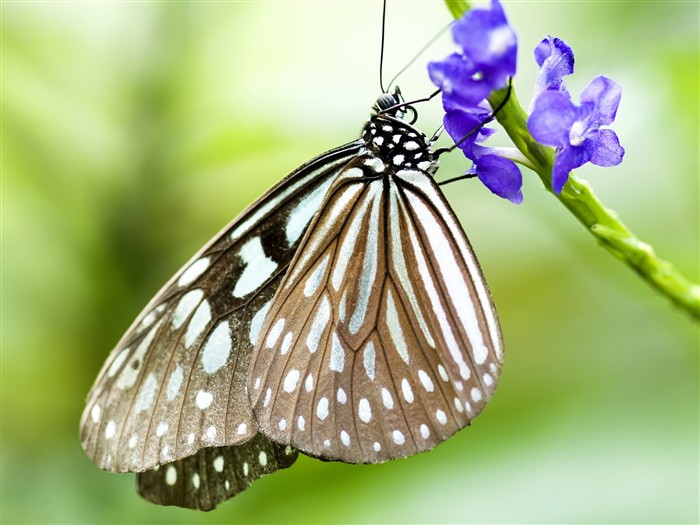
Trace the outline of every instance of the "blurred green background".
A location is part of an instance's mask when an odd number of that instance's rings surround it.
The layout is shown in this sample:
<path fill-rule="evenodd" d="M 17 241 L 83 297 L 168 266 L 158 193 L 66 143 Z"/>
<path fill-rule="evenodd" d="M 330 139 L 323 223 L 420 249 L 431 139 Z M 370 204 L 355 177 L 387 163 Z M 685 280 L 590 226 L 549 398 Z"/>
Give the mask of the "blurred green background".
<path fill-rule="evenodd" d="M 153 506 L 135 495 L 133 475 L 106 474 L 87 460 L 78 443 L 78 422 L 86 393 L 108 352 L 147 301 L 190 255 L 254 198 L 296 166 L 320 152 L 355 138 L 378 92 L 381 2 L 3 2 L 2 12 L 2 521 L 7 523 L 440 522 L 534 523 L 699 522 L 698 329 L 593 241 L 529 172 L 525 174 L 525 202 L 519 207 L 493 197 L 476 181 L 451 184 L 445 190 L 473 243 L 494 293 L 508 353 L 498 392 L 476 423 L 427 454 L 378 466 L 348 466 L 301 458 L 293 468 L 256 482 L 250 489 L 210 514 Z M 623 99 L 615 127 L 628 153 L 620 168 L 580 170 L 599 195 L 645 241 L 692 279 L 698 280 L 699 3 L 665 2 L 521 2 L 504 4 L 520 38 L 518 96 L 526 106 L 536 72 L 531 50 L 547 32 L 565 39 L 576 50 L 577 73 L 567 82 L 575 97 L 594 75 L 605 73 L 624 85 Z M 389 2 L 386 77 L 395 73 L 451 18 L 441 2 Z M 431 92 L 424 64 L 447 53 L 451 44 L 443 37 L 399 80 L 405 95 L 412 99 Z M 439 103 L 420 106 L 422 128 L 430 133 L 440 124 Z M 468 164 L 456 155 L 444 161 L 439 177 L 458 175 Z"/>

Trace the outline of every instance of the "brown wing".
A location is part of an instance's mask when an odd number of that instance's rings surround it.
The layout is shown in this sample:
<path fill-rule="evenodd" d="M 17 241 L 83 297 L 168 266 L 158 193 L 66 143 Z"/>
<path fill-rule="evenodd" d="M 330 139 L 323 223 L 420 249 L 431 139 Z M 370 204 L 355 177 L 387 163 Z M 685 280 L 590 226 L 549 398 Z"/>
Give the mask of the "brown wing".
<path fill-rule="evenodd" d="M 432 178 L 422 171 L 402 171 L 375 176 L 376 160 L 369 157 L 351 163 L 332 185 L 275 295 L 253 355 L 248 389 L 259 429 L 278 443 L 289 444 L 304 452 L 325 459 L 359 463 L 372 463 L 408 456 L 431 448 L 470 422 L 482 410 L 495 389 L 502 358 L 501 334 L 488 290 L 465 235 Z"/>

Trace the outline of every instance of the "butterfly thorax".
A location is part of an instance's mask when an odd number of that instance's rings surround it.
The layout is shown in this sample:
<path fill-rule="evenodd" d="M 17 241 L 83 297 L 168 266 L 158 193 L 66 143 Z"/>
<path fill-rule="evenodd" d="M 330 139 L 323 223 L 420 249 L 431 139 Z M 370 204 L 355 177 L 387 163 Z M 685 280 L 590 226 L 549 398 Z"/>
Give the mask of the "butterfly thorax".
<path fill-rule="evenodd" d="M 431 143 L 424 134 L 403 120 L 386 114 L 373 115 L 363 129 L 362 137 L 368 150 L 384 163 L 395 170 L 421 170 L 432 174 L 437 170 L 438 162 L 431 148 Z"/>

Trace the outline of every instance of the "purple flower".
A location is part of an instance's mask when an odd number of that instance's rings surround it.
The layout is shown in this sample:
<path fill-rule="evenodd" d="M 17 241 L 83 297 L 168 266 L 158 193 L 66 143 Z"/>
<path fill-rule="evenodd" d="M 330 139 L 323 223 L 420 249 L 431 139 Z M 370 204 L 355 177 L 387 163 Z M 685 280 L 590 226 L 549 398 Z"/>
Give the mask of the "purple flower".
<path fill-rule="evenodd" d="M 564 76 L 572 74 L 574 70 L 574 55 L 572 49 L 561 39 L 548 36 L 540 42 L 534 51 L 535 59 L 541 69 L 534 90 L 530 110 L 531 111 L 535 101 L 544 91 L 559 91 L 568 94 L 563 81 Z"/>
<path fill-rule="evenodd" d="M 523 197 L 521 190 L 522 184 L 522 174 L 514 162 L 499 155 L 497 149 L 483 146 L 480 143 L 486 140 L 495 130 L 483 127 L 478 129 L 489 114 L 488 110 L 482 109 L 475 109 L 472 113 L 460 110 L 448 110 L 444 119 L 445 128 L 451 137 L 456 141 L 466 137 L 458 146 L 464 153 L 466 157 L 473 161 L 473 165 L 469 172 L 475 174 L 478 178 L 491 192 L 516 204 L 522 203 Z M 476 128 L 480 131 L 469 136 Z"/>
<path fill-rule="evenodd" d="M 443 92 L 443 104 L 447 107 L 465 107 L 476 106 L 494 90 L 500 89 L 506 86 L 508 77 L 514 75 L 516 70 L 517 39 L 513 29 L 509 26 L 503 10 L 498 0 L 492 0 L 488 9 L 471 9 L 452 26 L 452 37 L 462 51 L 453 54 L 441 61 L 431 62 L 428 66 L 430 78 Z"/>
<path fill-rule="evenodd" d="M 614 120 L 621 96 L 621 86 L 605 76 L 598 76 L 591 81 L 581 94 L 581 106 L 574 105 L 567 90 L 557 91 L 544 91 L 534 102 L 534 108 L 528 120 L 528 128 L 533 137 L 542 144 L 555 147 L 556 155 L 552 172 L 552 189 L 559 194 L 567 182 L 570 171 L 588 162 L 605 167 L 619 165 L 625 152 L 613 130 L 599 128 L 611 124 Z"/>

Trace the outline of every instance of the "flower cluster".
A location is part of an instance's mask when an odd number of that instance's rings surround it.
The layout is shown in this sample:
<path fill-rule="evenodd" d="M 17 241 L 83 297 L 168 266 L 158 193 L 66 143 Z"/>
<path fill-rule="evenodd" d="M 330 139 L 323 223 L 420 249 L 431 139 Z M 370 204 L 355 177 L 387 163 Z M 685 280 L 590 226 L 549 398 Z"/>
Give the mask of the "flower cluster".
<path fill-rule="evenodd" d="M 440 61 L 429 63 L 428 70 L 431 79 L 441 90 L 445 113 L 444 127 L 456 144 L 473 163 L 470 173 L 474 174 L 495 194 L 517 204 L 522 201 L 522 176 L 516 164 L 507 157 L 517 157 L 510 148 L 492 148 L 482 145 L 495 131 L 482 126 L 492 115 L 487 99 L 493 91 L 503 89 L 516 71 L 517 39 L 498 0 L 492 0 L 488 8 L 471 10 L 453 25 L 452 36 L 460 50 Z M 574 104 L 564 82 L 564 77 L 574 72 L 574 56 L 570 47 L 558 38 L 546 37 L 535 49 L 535 59 L 540 68 L 528 119 L 528 128 L 533 138 L 542 144 L 556 148 L 552 177 L 552 189 L 559 194 L 568 179 L 570 171 L 588 162 L 601 166 L 614 166 L 621 162 L 624 152 L 613 130 L 599 128 L 613 122 L 620 101 L 621 87 L 605 76 L 596 77 L 582 92 L 580 105 Z"/>
<path fill-rule="evenodd" d="M 471 170 L 493 193 L 516 203 L 522 202 L 522 179 L 519 169 L 512 161 L 500 156 L 497 148 L 490 148 L 480 145 L 495 131 L 481 126 L 490 113 L 484 101 L 495 90 L 502 89 L 516 72 L 517 40 L 515 33 L 509 25 L 504 12 L 498 0 L 492 0 L 488 9 L 475 9 L 468 12 L 452 26 L 453 38 L 460 48 L 460 52 L 454 53 L 441 61 L 429 63 L 428 70 L 431 79 L 442 91 L 443 107 L 445 111 L 444 124 L 446 130 L 473 165 Z"/>

